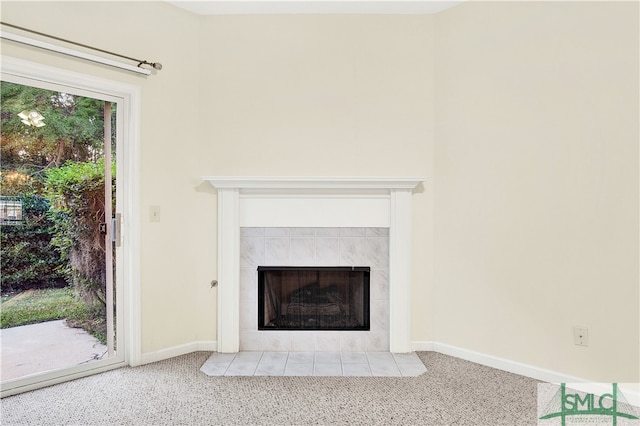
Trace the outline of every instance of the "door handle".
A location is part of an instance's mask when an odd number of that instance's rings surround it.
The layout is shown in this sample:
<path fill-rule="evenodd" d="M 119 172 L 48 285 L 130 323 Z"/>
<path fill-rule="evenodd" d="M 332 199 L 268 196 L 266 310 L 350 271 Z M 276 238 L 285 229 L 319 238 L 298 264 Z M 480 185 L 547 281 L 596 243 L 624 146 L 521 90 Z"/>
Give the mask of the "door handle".
<path fill-rule="evenodd" d="M 121 227 L 122 217 L 121 213 L 116 213 L 115 217 L 113 218 L 112 219 L 112 239 L 114 242 L 116 247 L 120 247 L 121 245 Z"/>

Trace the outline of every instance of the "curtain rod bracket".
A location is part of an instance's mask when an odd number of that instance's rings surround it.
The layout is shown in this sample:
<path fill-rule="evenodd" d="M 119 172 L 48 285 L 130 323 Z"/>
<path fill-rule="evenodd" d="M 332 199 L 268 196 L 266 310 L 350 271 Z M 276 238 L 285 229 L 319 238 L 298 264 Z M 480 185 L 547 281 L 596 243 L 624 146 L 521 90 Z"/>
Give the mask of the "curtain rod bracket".
<path fill-rule="evenodd" d="M 154 63 L 144 60 L 138 64 L 138 67 L 140 67 L 143 65 L 148 65 L 157 70 L 162 70 L 162 64 L 157 62 L 152 62 Z"/>

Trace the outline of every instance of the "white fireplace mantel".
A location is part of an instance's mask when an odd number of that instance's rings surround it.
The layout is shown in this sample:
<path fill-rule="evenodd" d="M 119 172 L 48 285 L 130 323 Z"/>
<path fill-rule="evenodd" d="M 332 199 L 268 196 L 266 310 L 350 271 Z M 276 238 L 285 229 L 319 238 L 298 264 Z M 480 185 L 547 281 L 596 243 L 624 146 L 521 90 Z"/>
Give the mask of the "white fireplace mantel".
<path fill-rule="evenodd" d="M 209 176 L 203 178 L 214 186 L 219 189 L 247 189 L 249 190 L 258 189 L 290 190 L 295 189 L 335 189 L 339 190 L 360 189 L 412 189 L 425 180 L 423 178 L 373 177 L 247 177 L 225 176 Z"/>
<path fill-rule="evenodd" d="M 425 178 L 371 177 L 260 177 L 208 176 L 202 178 L 218 189 L 218 325 L 217 347 L 219 352 L 233 353 L 239 351 L 240 228 L 244 226 L 273 227 L 321 227 L 330 226 L 357 227 L 389 227 L 389 315 L 390 319 L 389 340 L 391 352 L 407 352 L 411 351 L 410 332 L 410 313 L 412 216 L 411 205 L 412 190 Z"/>

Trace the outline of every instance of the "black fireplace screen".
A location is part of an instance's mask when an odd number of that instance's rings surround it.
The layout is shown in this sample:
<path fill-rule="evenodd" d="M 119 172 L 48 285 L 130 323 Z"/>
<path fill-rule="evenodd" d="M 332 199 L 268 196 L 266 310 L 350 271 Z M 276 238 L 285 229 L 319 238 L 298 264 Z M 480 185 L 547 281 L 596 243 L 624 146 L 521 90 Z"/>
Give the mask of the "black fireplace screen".
<path fill-rule="evenodd" d="M 259 266 L 258 271 L 258 330 L 370 330 L 369 299 L 370 267 L 287 267 Z"/>

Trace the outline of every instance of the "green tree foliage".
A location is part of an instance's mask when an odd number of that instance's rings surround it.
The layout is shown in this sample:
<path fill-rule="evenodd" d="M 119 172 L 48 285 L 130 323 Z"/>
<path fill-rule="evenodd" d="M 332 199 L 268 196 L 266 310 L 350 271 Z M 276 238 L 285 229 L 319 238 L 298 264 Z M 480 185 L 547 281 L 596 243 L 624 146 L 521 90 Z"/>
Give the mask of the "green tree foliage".
<path fill-rule="evenodd" d="M 66 317 L 72 324 L 101 335 L 105 334 L 105 248 L 104 235 L 99 232 L 99 224 L 106 221 L 104 209 L 104 101 L 2 81 L 0 85 L 1 93 L 0 196 L 20 197 L 23 201 L 24 220 L 20 225 L 0 226 L 1 248 L 2 292 L 27 288 L 56 286 L 66 283 L 73 284 L 74 293 L 87 305 L 75 318 Z M 44 127 L 26 125 L 18 115 L 24 111 L 34 111 L 43 116 Z M 115 104 L 112 113 L 112 127 L 115 128 Z M 115 133 L 111 142 L 111 149 L 115 149 Z"/>
<path fill-rule="evenodd" d="M 94 161 L 103 156 L 104 101 L 10 83 L 2 82 L 1 89 L 2 113 L 1 111 L 2 140 L 1 155 L 3 172 L 13 170 L 39 179 L 43 169 L 60 166 L 69 160 L 81 162 Z M 23 111 L 36 111 L 44 117 L 45 126 L 41 127 L 26 126 L 17 114 Z"/>
<path fill-rule="evenodd" d="M 46 195 L 51 201 L 50 217 L 54 223 L 54 236 L 51 242 L 60 252 L 66 267 L 64 272 L 86 304 L 104 311 L 106 282 L 105 245 L 104 235 L 99 232 L 100 223 L 105 222 L 104 183 L 104 159 L 96 162 L 67 162 L 63 167 L 47 169 L 45 184 Z M 112 164 L 112 189 L 115 182 L 115 164 Z"/>
<path fill-rule="evenodd" d="M 104 156 L 104 101 L 2 81 L 0 85 L 1 99 L 0 196 L 34 197 L 27 200 L 43 199 L 50 196 L 52 189 L 45 191 L 44 186 L 48 171 L 56 169 L 69 161 L 80 163 L 95 163 Z M 1 226 L 2 239 L 2 291 L 36 285 L 37 277 L 42 277 L 41 285 L 45 287 L 52 283 L 43 269 L 36 268 L 43 263 L 52 266 L 48 259 L 62 252 L 62 262 L 70 262 L 70 250 L 64 246 L 60 217 L 70 212 L 55 210 L 49 217 L 42 212 L 25 214 L 25 220 L 21 225 Z M 35 111 L 43 116 L 44 126 L 40 127 L 25 125 L 19 115 L 22 111 Z M 81 185 L 76 183 L 74 195 L 80 201 L 82 188 L 88 191 L 85 195 L 91 201 L 95 196 L 94 179 Z M 57 286 L 60 270 L 64 269 L 62 276 L 70 277 L 71 266 L 62 267 L 58 264 L 51 270 Z M 63 190 L 58 186 L 55 202 L 57 206 L 62 205 Z M 17 282 L 21 277 L 28 280 L 21 284 Z M 15 268 L 25 268 L 20 272 Z M 56 245 L 49 245 L 52 240 Z"/>
<path fill-rule="evenodd" d="M 59 287 L 67 285 L 63 269 L 63 263 L 57 250 L 52 249 L 50 245 L 54 226 L 47 216 L 49 208 L 49 202 L 43 197 L 36 195 L 25 195 L 20 197 L 23 207 L 23 221 L 20 225 L 10 226 L 3 226 L 0 235 L 0 255 L 2 259 L 2 272 L 0 276 L 0 280 L 3 291 L 7 292 L 20 291 L 32 288 L 49 287 Z"/>

